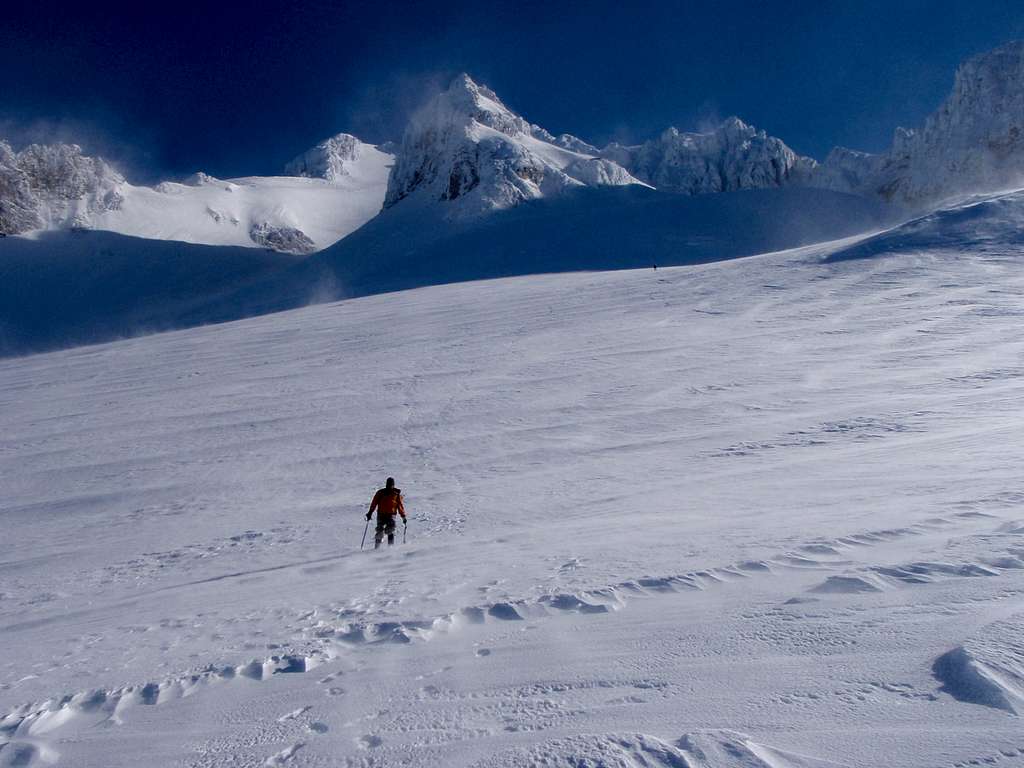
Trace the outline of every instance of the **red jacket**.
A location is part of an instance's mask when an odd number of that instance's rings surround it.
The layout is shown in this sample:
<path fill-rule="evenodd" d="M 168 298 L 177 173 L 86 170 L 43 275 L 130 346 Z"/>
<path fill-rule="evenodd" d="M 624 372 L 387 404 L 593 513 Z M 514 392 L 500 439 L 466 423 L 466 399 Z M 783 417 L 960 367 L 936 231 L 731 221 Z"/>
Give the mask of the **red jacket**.
<path fill-rule="evenodd" d="M 377 490 L 371 502 L 369 510 L 371 516 L 376 509 L 378 512 L 378 517 L 392 517 L 397 512 L 404 520 L 406 516 L 400 490 L 396 488 L 383 488 Z"/>

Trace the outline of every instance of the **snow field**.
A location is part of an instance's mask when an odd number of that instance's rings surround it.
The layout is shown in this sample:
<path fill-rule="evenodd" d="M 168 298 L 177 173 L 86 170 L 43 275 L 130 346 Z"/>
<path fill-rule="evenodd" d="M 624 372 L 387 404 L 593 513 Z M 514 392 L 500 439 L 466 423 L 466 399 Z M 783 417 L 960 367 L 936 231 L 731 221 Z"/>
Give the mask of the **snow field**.
<path fill-rule="evenodd" d="M 698 267 L 537 276 L 427 288 L 0 363 L 0 475 L 3 479 L 0 620 L 0 765 L 134 766 L 142 749 L 153 766 L 323 765 L 902 766 L 1024 763 L 1020 723 L 1024 563 L 1019 427 L 1024 389 L 1019 321 L 1024 286 L 1011 245 L 980 248 L 915 250 L 885 258 L 827 261 L 832 245 Z M 411 512 L 409 545 L 382 552 L 358 552 L 365 506 L 387 473 L 396 476 Z"/>

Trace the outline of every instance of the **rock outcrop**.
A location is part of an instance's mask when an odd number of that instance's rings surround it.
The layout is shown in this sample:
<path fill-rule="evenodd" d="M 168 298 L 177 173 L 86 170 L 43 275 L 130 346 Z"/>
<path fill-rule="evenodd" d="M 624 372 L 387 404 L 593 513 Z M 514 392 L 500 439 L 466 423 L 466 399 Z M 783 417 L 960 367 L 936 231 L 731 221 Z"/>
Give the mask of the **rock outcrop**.
<path fill-rule="evenodd" d="M 298 228 L 271 224 L 267 222 L 252 223 L 249 232 L 250 239 L 258 245 L 276 251 L 301 255 L 306 255 L 317 250 L 316 243 Z"/>

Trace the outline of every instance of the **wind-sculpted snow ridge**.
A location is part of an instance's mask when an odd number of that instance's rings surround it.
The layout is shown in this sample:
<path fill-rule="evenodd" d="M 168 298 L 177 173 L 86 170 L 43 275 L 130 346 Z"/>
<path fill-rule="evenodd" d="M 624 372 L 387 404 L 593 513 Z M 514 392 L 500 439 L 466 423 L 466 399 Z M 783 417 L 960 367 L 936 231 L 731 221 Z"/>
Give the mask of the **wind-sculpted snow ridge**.
<path fill-rule="evenodd" d="M 546 741 L 534 747 L 508 751 L 474 764 L 474 768 L 516 765 L 525 768 L 579 768 L 583 766 L 600 766 L 604 768 L 841 768 L 840 764 L 780 750 L 760 743 L 745 734 L 725 729 L 708 729 L 688 733 L 673 744 L 647 734 L 621 734 L 581 735 Z"/>
<path fill-rule="evenodd" d="M 957 70 L 952 92 L 919 130 L 896 129 L 891 149 L 880 156 L 839 148 L 814 172 L 811 184 L 876 197 L 915 209 L 951 196 L 997 190 L 1020 185 L 1024 176 L 1024 42 L 1016 41 L 966 60 Z"/>
<path fill-rule="evenodd" d="M 816 165 L 814 160 L 797 154 L 778 138 L 772 137 L 732 116 L 712 131 L 704 133 L 685 133 L 673 127 L 666 130 L 658 138 L 636 146 L 609 145 L 600 154 L 620 164 L 636 177 L 660 190 L 693 195 L 748 189 L 779 187 L 792 182 L 804 180 Z"/>
<path fill-rule="evenodd" d="M 1024 189 L 990 196 L 977 196 L 954 202 L 937 210 L 867 238 L 850 247 L 838 250 L 826 258 L 830 261 L 868 258 L 906 252 L 957 251 L 967 248 L 981 254 L 1001 254 L 1024 247 Z"/>
<path fill-rule="evenodd" d="M 933 674 L 942 685 L 942 690 L 959 701 L 990 707 L 1016 715 L 1024 715 L 1024 614 L 1017 614 L 1008 618 L 986 625 L 962 644 L 938 657 L 932 667 Z M 1024 568 L 1024 545 L 1016 548 L 1016 563 L 1010 567 Z"/>
<path fill-rule="evenodd" d="M 94 689 L 19 707 L 0 718 L 0 765 L 31 765 L 35 756 L 52 763 L 59 755 L 56 750 L 45 744 L 45 738 L 54 731 L 72 722 L 86 722 L 94 726 L 104 723 L 122 724 L 129 709 L 138 706 L 154 706 L 189 697 L 209 686 L 222 684 L 238 679 L 261 681 L 279 674 L 305 673 L 331 660 L 327 654 L 316 652 L 309 655 L 277 655 L 262 659 L 255 659 L 237 666 L 227 665 L 200 669 L 183 676 L 111 689 Z M 18 754 L 25 762 L 16 762 Z M 3 763 L 11 755 L 12 762 Z"/>
<path fill-rule="evenodd" d="M 412 196 L 426 202 L 453 204 L 445 209 L 451 215 L 476 215 L 494 210 L 508 208 L 528 200 L 560 194 L 570 188 L 583 185 L 621 185 L 641 183 L 615 163 L 586 152 L 590 146 L 568 135 L 558 139 L 509 110 L 493 91 L 462 74 L 414 115 L 404 134 L 397 162 L 390 177 L 384 207 L 388 208 Z"/>
<path fill-rule="evenodd" d="M 959 562 L 926 560 L 880 565 L 869 565 L 857 571 L 828 576 L 824 581 L 808 590 L 820 594 L 850 594 L 880 592 L 891 589 L 931 584 L 956 579 L 989 578 L 1024 570 L 1024 549 L 1012 526 L 1004 523 L 994 530 L 972 535 L 981 545 L 970 551 L 987 553 L 971 561 Z M 835 542 L 844 544 L 859 543 L 888 536 L 923 535 L 930 531 L 938 531 L 960 522 L 968 522 L 975 519 L 984 525 L 988 520 L 986 516 L 977 517 L 974 512 L 956 513 L 950 518 L 935 518 L 901 530 L 876 532 L 867 536 L 848 537 Z M 832 548 L 833 544 L 827 544 L 822 551 Z"/>

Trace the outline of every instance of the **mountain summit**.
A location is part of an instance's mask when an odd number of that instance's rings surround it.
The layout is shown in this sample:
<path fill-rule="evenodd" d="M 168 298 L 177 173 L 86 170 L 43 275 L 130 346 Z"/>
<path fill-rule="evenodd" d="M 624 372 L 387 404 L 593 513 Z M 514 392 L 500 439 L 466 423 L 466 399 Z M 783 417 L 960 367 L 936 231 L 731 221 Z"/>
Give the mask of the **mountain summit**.
<path fill-rule="evenodd" d="M 526 200 L 555 195 L 573 187 L 641 183 L 618 164 L 585 151 L 588 145 L 572 136 L 558 138 L 511 111 L 493 91 L 462 74 L 414 115 L 403 137 L 397 161 L 390 178 L 384 207 L 390 207 L 408 198 L 452 204 L 451 213 L 464 216 L 510 207 Z"/>
<path fill-rule="evenodd" d="M 344 179 L 365 174 L 365 165 L 388 165 L 393 159 L 390 155 L 350 134 L 340 133 L 320 142 L 314 147 L 295 158 L 284 167 L 284 175 L 300 177 L 319 178 L 332 182 L 338 182 Z"/>

